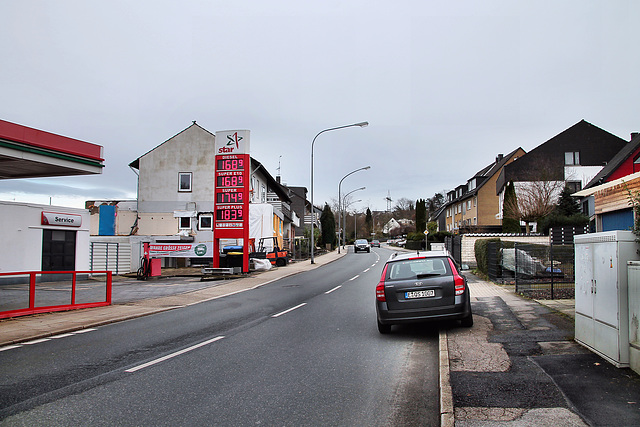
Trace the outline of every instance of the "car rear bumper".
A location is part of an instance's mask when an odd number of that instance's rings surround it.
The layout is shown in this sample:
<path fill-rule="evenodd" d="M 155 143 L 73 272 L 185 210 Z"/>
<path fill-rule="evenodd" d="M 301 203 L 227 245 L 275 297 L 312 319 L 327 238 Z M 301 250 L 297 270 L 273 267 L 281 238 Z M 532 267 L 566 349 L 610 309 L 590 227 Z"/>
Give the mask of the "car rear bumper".
<path fill-rule="evenodd" d="M 427 309 L 415 310 L 388 310 L 386 302 L 376 301 L 376 306 L 377 316 L 379 323 L 387 325 L 394 324 L 413 323 L 444 320 L 459 320 L 468 317 L 471 313 L 471 309 L 470 305 L 466 300 L 462 303 L 444 307 L 436 307 Z"/>

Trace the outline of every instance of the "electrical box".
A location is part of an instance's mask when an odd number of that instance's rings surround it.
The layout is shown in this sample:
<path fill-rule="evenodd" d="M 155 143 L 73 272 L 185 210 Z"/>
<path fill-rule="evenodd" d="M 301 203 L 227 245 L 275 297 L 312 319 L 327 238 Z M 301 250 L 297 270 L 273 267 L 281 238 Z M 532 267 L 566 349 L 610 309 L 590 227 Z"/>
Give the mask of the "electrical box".
<path fill-rule="evenodd" d="M 575 340 L 601 356 L 618 367 L 629 367 L 629 321 L 627 269 L 627 263 L 632 260 L 638 260 L 636 237 L 631 231 L 618 230 L 574 236 L 575 253 Z"/>
<path fill-rule="evenodd" d="M 628 286 L 629 308 L 629 329 L 630 363 L 630 368 L 640 375 L 640 262 L 636 261 L 632 261 L 628 263 Z"/>

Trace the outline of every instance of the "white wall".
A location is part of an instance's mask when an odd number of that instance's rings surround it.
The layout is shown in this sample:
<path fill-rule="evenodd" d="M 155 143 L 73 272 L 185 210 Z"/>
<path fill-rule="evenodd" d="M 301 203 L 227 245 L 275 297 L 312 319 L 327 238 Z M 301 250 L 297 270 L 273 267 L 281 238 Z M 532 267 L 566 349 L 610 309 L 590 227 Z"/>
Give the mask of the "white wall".
<path fill-rule="evenodd" d="M 0 246 L 0 272 L 35 271 L 40 271 L 42 267 L 42 229 L 49 229 L 71 231 L 76 231 L 76 259 L 75 263 L 77 271 L 89 271 L 89 255 L 90 215 L 89 210 L 55 206 L 17 203 L 0 201 L 0 224 L 2 224 L 0 235 L 2 242 Z M 43 211 L 77 215 L 81 215 L 83 224 L 79 227 L 70 227 L 41 225 L 41 215 Z"/>

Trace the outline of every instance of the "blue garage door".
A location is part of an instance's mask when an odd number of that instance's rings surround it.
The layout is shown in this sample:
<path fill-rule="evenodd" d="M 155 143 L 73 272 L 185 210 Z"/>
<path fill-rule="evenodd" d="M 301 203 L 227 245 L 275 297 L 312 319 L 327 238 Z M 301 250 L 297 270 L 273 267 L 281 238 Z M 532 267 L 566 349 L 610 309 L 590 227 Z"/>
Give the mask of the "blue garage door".
<path fill-rule="evenodd" d="M 629 230 L 633 229 L 634 224 L 633 213 L 632 209 L 631 208 L 623 210 L 607 213 L 602 215 L 602 231 L 625 230 Z"/>

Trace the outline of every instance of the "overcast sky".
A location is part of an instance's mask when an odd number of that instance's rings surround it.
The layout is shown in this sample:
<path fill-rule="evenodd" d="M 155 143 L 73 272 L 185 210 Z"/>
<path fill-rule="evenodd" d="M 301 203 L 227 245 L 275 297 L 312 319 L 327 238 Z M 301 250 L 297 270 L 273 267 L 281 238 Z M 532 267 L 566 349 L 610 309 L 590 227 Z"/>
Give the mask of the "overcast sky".
<path fill-rule="evenodd" d="M 283 1 L 174 1 L 0 0 L 0 54 L 0 119 L 104 146 L 106 168 L 100 176 L 0 181 L 0 199 L 60 205 L 82 207 L 85 200 L 136 198 L 136 177 L 127 164 L 197 121 L 206 130 L 250 129 L 252 155 L 276 177 L 279 165 L 283 183 L 310 188 L 311 141 L 323 129 L 364 121 L 370 126 L 323 133 L 315 143 L 315 204 L 337 200 L 339 179 L 364 165 L 372 168 L 352 175 L 343 181 L 343 194 L 360 187 L 355 208 L 385 209 L 387 193 L 394 200 L 427 198 L 461 184 L 496 158 L 521 146 L 527 152 L 583 119 L 628 141 L 630 132 L 639 131 L 638 101 L 640 97 L 640 2 L 634 0 L 470 1 Z"/>

